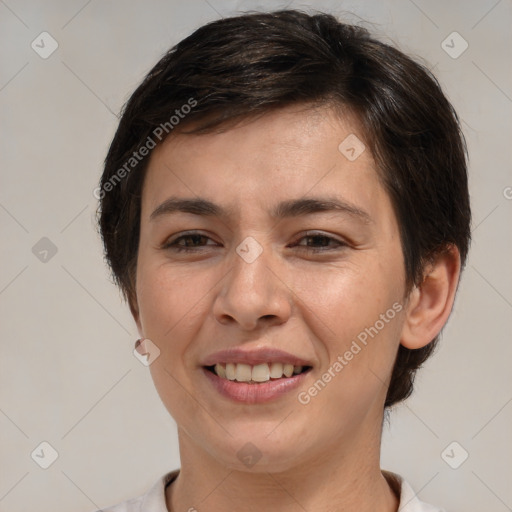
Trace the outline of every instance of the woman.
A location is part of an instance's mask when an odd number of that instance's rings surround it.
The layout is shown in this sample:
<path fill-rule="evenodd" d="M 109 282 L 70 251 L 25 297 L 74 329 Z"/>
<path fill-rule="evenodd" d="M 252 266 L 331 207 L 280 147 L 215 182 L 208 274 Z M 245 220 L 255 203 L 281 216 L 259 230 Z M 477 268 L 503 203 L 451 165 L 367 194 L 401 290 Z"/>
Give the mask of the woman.
<path fill-rule="evenodd" d="M 431 511 L 440 509 L 420 502 L 403 477 L 380 469 L 380 442 L 384 411 L 410 396 L 415 372 L 432 352 L 451 310 L 471 235 L 465 147 L 457 116 L 434 77 L 423 67 L 395 49 L 372 38 L 364 29 L 341 23 L 331 16 L 287 10 L 227 18 L 205 25 L 170 50 L 151 71 L 128 101 L 109 151 L 97 196 L 100 200 L 99 221 L 107 262 L 127 301 L 140 334 L 135 350 L 148 363 L 159 396 L 178 425 L 181 468 L 165 475 L 144 495 L 106 510 L 113 511 L 338 511 Z"/>

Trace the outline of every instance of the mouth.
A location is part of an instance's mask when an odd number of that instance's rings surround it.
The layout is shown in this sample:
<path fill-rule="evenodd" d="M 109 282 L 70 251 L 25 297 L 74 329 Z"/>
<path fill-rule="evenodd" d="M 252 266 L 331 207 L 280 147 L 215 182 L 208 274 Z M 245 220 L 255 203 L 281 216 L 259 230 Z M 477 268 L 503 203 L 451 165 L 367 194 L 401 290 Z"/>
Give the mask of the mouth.
<path fill-rule="evenodd" d="M 217 352 L 206 357 L 201 363 L 201 369 L 209 388 L 225 399 L 239 403 L 248 404 L 257 404 L 280 400 L 303 384 L 313 369 L 313 361 L 298 356 L 273 347 L 268 346 L 259 348 L 235 347 Z"/>
<path fill-rule="evenodd" d="M 304 384 L 306 379 L 312 370 L 312 366 L 296 365 L 289 363 L 273 363 L 260 363 L 253 365 L 245 363 L 219 363 L 202 367 L 202 372 L 209 384 L 209 388 L 225 399 L 240 404 L 250 405 L 281 401 L 300 386 Z"/>
<path fill-rule="evenodd" d="M 242 363 L 218 363 L 208 366 L 203 366 L 206 370 L 212 373 L 221 379 L 254 385 L 260 385 L 272 381 L 279 381 L 309 372 L 312 368 L 311 366 L 297 365 L 290 363 L 273 362 L 271 363 L 262 363 L 253 365 Z"/>

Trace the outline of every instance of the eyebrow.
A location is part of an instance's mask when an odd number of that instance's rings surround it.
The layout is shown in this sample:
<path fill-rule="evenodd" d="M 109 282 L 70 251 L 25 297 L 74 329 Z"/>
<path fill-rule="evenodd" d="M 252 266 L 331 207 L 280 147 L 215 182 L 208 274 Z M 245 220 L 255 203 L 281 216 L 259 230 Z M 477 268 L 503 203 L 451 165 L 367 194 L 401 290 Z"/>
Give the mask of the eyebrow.
<path fill-rule="evenodd" d="M 324 212 L 338 212 L 347 214 L 366 223 L 372 222 L 372 218 L 367 212 L 356 206 L 338 198 L 334 197 L 310 197 L 283 201 L 273 208 L 270 214 L 273 218 L 280 219 L 302 216 Z M 188 213 L 200 216 L 217 217 L 222 217 L 226 218 L 234 215 L 235 211 L 231 208 L 227 208 L 223 207 L 203 198 L 186 198 L 170 197 L 158 206 L 150 215 L 150 221 L 154 220 L 165 215 L 177 213 Z"/>

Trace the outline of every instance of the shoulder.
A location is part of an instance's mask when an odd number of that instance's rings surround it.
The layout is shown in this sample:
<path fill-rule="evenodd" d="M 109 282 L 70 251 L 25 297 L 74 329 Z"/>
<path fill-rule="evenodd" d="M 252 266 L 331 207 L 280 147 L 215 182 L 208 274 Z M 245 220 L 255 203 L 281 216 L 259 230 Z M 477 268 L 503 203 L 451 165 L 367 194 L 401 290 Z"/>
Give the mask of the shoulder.
<path fill-rule="evenodd" d="M 176 478 L 180 470 L 174 470 L 159 478 L 155 484 L 143 495 L 127 500 L 107 508 L 96 511 L 97 512 L 143 512 L 147 511 L 156 512 L 167 512 L 165 500 L 165 487 Z"/>
<path fill-rule="evenodd" d="M 399 512 L 446 512 L 445 510 L 439 507 L 431 505 L 420 500 L 409 483 L 398 474 L 386 471 L 382 471 L 383 474 L 393 490 L 399 495 Z"/>
<path fill-rule="evenodd" d="M 113 506 L 99 510 L 98 512 L 135 512 L 135 511 L 139 512 L 141 509 L 141 504 L 145 496 L 139 496 L 138 498 L 133 498 Z"/>

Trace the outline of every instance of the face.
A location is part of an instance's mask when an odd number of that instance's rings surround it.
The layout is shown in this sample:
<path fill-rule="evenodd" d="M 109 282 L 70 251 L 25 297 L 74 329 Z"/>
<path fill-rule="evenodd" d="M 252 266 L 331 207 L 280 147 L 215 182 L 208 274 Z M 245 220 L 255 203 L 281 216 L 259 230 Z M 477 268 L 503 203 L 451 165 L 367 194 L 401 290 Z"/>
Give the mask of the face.
<path fill-rule="evenodd" d="M 319 460 L 331 453 L 354 454 L 380 435 L 384 397 L 402 332 L 405 284 L 404 265 L 397 222 L 368 148 L 355 159 L 362 146 L 342 142 L 351 134 L 363 139 L 355 121 L 348 115 L 341 120 L 332 110 L 301 109 L 296 106 L 284 108 L 220 133 L 201 135 L 174 134 L 153 151 L 143 189 L 134 315 L 141 335 L 157 345 L 161 355 L 149 366 L 157 391 L 190 446 L 227 467 L 250 471 L 245 454 L 262 457 L 251 471 L 278 471 Z M 202 203 L 178 203 L 185 199 Z"/>

